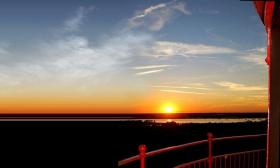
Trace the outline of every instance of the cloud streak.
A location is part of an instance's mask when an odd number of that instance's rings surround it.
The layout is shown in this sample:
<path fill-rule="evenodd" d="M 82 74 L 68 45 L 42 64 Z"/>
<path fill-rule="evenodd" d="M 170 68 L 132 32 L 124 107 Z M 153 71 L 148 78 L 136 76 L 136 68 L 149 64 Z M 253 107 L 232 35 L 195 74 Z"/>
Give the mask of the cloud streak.
<path fill-rule="evenodd" d="M 162 90 L 158 90 L 161 92 L 175 93 L 184 94 L 204 94 L 206 93 L 196 92 L 188 91 L 174 90 L 168 89 L 164 89 Z"/>
<path fill-rule="evenodd" d="M 187 86 L 176 86 L 162 85 L 155 85 L 157 86 L 153 86 L 151 87 L 158 88 L 163 88 L 178 89 L 189 89 L 204 90 L 208 90 L 210 89 L 201 87 Z"/>
<path fill-rule="evenodd" d="M 9 53 L 7 47 L 8 49 L 8 44 L 6 43 L 0 43 L 0 58 L 2 54 L 3 55 L 4 55 Z"/>
<path fill-rule="evenodd" d="M 137 12 L 133 17 L 128 20 L 128 27 L 129 29 L 141 27 L 147 28 L 149 30 L 154 31 L 158 31 L 162 29 L 164 25 L 168 22 L 171 16 L 176 12 L 182 13 L 183 14 L 188 15 L 192 14 L 186 9 L 186 4 L 183 2 L 177 1 L 175 0 L 168 3 L 162 3 L 158 4 L 148 7 L 143 10 Z"/>
<path fill-rule="evenodd" d="M 242 55 L 240 56 L 241 60 L 251 63 L 253 63 L 259 65 L 266 65 L 265 59 L 266 55 L 266 49 L 263 47 L 259 48 L 257 48 L 249 50 Z"/>
<path fill-rule="evenodd" d="M 65 31 L 71 32 L 79 30 L 81 25 L 83 24 L 83 21 L 87 14 L 92 10 L 93 10 L 93 7 L 88 8 L 82 7 L 81 7 L 76 11 L 76 15 L 73 17 L 69 19 L 64 22 L 64 27 Z"/>
<path fill-rule="evenodd" d="M 137 73 L 135 74 L 139 76 L 146 75 L 157 73 L 164 71 L 164 69 L 156 69 L 158 70 L 154 70 L 146 71 Z"/>
<path fill-rule="evenodd" d="M 267 89 L 266 87 L 256 86 L 247 86 L 243 84 L 237 83 L 226 81 L 223 81 L 219 82 L 215 82 L 215 84 L 216 84 L 223 87 L 230 89 L 228 90 L 239 91 L 266 91 Z"/>
<path fill-rule="evenodd" d="M 177 65 L 147 65 L 145 66 L 141 66 L 133 67 L 133 69 L 138 70 L 148 69 L 161 68 L 172 67 Z"/>
<path fill-rule="evenodd" d="M 195 44 L 183 43 L 168 41 L 158 41 L 154 43 L 152 47 L 144 51 L 144 54 L 148 56 L 157 57 L 167 57 L 178 56 L 189 57 L 193 57 L 201 55 L 221 54 L 228 54 L 237 52 L 236 50 L 229 48 L 210 45 L 200 44 Z"/>

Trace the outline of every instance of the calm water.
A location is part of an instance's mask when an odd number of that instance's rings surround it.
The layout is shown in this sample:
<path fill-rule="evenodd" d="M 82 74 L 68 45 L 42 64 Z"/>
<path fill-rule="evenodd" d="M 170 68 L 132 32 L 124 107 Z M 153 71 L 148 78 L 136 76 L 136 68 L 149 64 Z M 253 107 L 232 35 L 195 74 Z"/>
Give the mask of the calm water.
<path fill-rule="evenodd" d="M 82 119 L 80 120 L 87 121 L 109 121 L 107 122 L 114 121 L 141 121 L 146 122 L 165 123 L 169 123 L 173 122 L 180 123 L 233 123 L 252 122 L 259 122 L 264 121 L 267 119 L 265 118 L 210 118 L 204 119 L 200 118 L 192 119 L 129 119 L 125 118 L 123 119 L 120 118 L 116 119 Z"/>
<path fill-rule="evenodd" d="M 256 112 L 254 113 L 241 113 L 235 112 L 237 113 L 181 113 L 169 115 L 164 115 L 159 113 L 129 114 L 74 114 L 60 115 L 56 114 L 36 115 L 4 115 L 0 116 L 0 121 L 104 121 L 108 122 L 125 121 L 137 121 L 161 123 L 175 122 L 178 123 L 231 123 L 254 122 L 259 122 L 267 120 L 267 113 Z"/>
<path fill-rule="evenodd" d="M 221 119 L 213 118 L 208 118 L 206 119 L 156 119 L 155 122 L 162 123 L 171 122 L 173 121 L 177 123 L 232 123 L 249 122 L 259 122 L 267 120 L 264 118 L 243 118 L 235 119 L 219 118 Z"/>

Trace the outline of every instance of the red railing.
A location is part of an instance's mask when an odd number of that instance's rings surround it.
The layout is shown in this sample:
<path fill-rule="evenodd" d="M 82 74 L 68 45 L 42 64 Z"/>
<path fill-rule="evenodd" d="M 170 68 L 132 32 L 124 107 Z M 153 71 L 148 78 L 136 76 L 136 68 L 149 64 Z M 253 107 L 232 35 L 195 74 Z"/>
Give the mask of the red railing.
<path fill-rule="evenodd" d="M 260 164 L 260 154 L 261 152 L 265 152 L 265 149 L 260 149 L 256 150 L 246 151 L 233 153 L 216 156 L 213 157 L 213 163 L 211 164 L 213 168 L 259 168 Z M 209 161 L 207 157 L 202 159 L 186 163 L 184 163 L 174 167 L 175 168 L 208 168 L 208 164 L 206 163 Z"/>
<path fill-rule="evenodd" d="M 245 168 L 244 164 L 249 166 L 250 164 L 258 166 L 260 152 L 265 151 L 265 149 L 261 149 L 249 151 L 244 151 L 236 153 L 226 154 L 215 156 L 212 155 L 212 143 L 214 142 L 230 140 L 238 140 L 242 139 L 259 138 L 267 135 L 265 134 L 250 135 L 234 136 L 214 138 L 213 137 L 212 133 L 208 133 L 208 139 L 179 145 L 175 146 L 168 147 L 157 150 L 146 152 L 146 145 L 139 145 L 139 154 L 119 161 L 118 164 L 118 168 L 136 161 L 140 161 L 140 168 L 145 168 L 145 162 L 146 158 L 168 152 L 183 149 L 189 147 L 208 143 L 208 158 L 206 158 L 178 165 L 176 168 L 197 168 L 195 167 L 201 168 L 205 167 L 210 168 L 217 168 L 218 164 L 220 168 L 223 167 L 228 164 L 229 160 L 230 160 L 229 168 L 241 168 L 239 164 L 243 163 L 244 168 Z M 243 160 L 241 162 L 241 156 L 243 156 Z M 248 157 L 246 159 L 246 153 Z M 237 161 L 239 161 L 237 166 Z M 257 155 L 257 159 L 255 159 L 256 157 Z M 224 165 L 222 166 L 222 162 Z"/>

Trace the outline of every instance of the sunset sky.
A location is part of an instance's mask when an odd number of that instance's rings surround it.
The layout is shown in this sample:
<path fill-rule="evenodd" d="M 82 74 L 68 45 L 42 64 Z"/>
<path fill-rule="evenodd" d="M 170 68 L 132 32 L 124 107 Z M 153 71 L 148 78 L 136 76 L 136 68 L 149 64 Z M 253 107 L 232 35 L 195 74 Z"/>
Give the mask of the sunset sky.
<path fill-rule="evenodd" d="M 177 112 L 265 112 L 267 107 L 267 67 L 264 60 L 265 56 L 266 36 L 264 28 L 256 12 L 252 2 L 235 0 L 152 0 L 146 1 L 130 0 L 1 0 L 0 9 L 0 113 L 140 113 L 161 112 L 161 108 L 167 104 L 171 104 L 175 107 Z"/>

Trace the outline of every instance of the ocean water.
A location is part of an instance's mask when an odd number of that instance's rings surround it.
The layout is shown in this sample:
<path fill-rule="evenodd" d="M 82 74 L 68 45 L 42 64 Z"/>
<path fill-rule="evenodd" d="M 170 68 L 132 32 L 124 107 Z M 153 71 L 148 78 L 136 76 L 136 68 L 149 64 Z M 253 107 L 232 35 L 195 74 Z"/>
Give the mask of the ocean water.
<path fill-rule="evenodd" d="M 130 119 L 126 118 L 122 119 L 122 118 L 113 119 L 109 118 L 111 119 L 65 119 L 62 121 L 87 121 L 106 122 L 118 122 L 139 121 L 150 123 L 183 123 L 181 124 L 186 123 L 235 123 L 254 122 L 260 122 L 268 120 L 265 118 L 205 118 L 185 119 Z M 55 121 L 55 119 L 52 120 Z M 43 118 L 42 120 L 44 120 Z"/>
<path fill-rule="evenodd" d="M 0 121 L 79 121 L 108 122 L 141 121 L 147 123 L 207 123 L 233 123 L 256 122 L 261 122 L 267 120 L 267 113 L 261 113 L 257 112 L 255 113 L 182 113 L 163 115 L 165 114 L 156 113 L 134 114 L 135 113 L 127 114 L 77 114 L 66 114 L 62 115 L 58 114 L 34 115 L 4 115 L 0 116 Z"/>
<path fill-rule="evenodd" d="M 251 122 L 257 122 L 266 121 L 266 119 L 264 118 L 232 118 L 208 118 L 206 119 L 156 119 L 155 122 L 160 123 L 172 122 L 181 123 L 234 123 Z"/>

